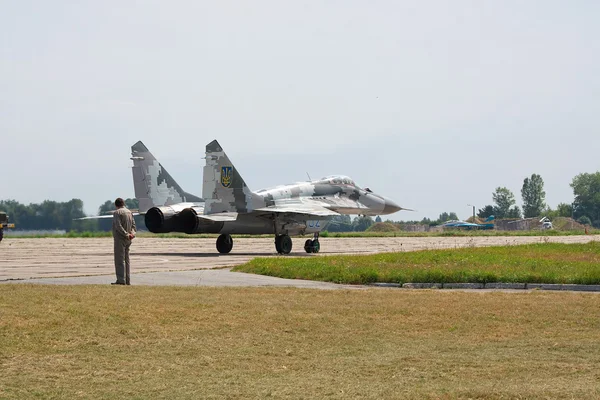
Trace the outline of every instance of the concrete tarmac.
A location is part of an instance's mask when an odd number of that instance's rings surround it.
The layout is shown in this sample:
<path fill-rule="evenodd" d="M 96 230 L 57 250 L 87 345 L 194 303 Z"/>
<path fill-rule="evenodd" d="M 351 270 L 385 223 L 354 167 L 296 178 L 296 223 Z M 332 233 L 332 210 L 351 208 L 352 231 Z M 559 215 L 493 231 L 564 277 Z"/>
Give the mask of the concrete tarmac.
<path fill-rule="evenodd" d="M 286 286 L 320 288 L 326 289 L 355 287 L 319 282 L 292 280 L 231 272 L 229 267 L 244 263 L 255 257 L 288 257 L 275 254 L 273 238 L 248 238 L 234 239 L 234 248 L 230 254 L 222 255 L 217 252 L 214 238 L 165 239 L 153 237 L 135 238 L 131 249 L 132 281 L 133 285 L 229 286 Z M 0 245 L 0 282 L 21 282 L 51 284 L 107 284 L 114 280 L 113 245 L 112 238 L 41 238 L 21 239 L 5 238 Z M 513 245 L 546 242 L 582 243 L 594 240 L 600 240 L 600 236 L 522 237 L 398 237 L 376 238 L 321 238 L 321 254 L 306 254 L 303 249 L 304 238 L 295 238 L 291 256 L 312 257 L 337 254 L 359 254 L 500 245 Z"/>

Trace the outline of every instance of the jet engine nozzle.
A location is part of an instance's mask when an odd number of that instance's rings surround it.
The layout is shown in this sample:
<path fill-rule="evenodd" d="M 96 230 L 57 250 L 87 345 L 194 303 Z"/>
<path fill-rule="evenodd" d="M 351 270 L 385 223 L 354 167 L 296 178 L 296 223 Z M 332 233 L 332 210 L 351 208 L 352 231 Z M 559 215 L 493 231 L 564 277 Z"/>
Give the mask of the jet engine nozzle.
<path fill-rule="evenodd" d="M 174 220 L 175 212 L 171 207 L 154 207 L 149 209 L 145 215 L 145 224 L 149 231 L 153 233 L 165 233 L 173 231 Z"/>

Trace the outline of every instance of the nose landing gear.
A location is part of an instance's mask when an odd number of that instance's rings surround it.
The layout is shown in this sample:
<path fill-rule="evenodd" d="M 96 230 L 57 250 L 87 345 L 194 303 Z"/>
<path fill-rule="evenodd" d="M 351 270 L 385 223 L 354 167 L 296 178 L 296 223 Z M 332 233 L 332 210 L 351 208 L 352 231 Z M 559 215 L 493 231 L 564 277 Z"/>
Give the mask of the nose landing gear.
<path fill-rule="evenodd" d="M 319 237 L 318 233 L 314 233 L 314 239 L 310 239 L 306 240 L 304 247 L 304 250 L 308 253 L 318 253 L 320 250 L 320 244 L 318 238 Z"/>

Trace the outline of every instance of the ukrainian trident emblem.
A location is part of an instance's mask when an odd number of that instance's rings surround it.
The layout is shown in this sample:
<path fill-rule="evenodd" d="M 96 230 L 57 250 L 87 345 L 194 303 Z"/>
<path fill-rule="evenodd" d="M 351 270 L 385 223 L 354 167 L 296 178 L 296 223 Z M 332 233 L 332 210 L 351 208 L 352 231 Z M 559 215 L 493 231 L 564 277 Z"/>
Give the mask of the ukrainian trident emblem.
<path fill-rule="evenodd" d="M 233 170 L 232 166 L 225 166 L 221 167 L 221 184 L 225 187 L 230 187 L 232 182 Z"/>

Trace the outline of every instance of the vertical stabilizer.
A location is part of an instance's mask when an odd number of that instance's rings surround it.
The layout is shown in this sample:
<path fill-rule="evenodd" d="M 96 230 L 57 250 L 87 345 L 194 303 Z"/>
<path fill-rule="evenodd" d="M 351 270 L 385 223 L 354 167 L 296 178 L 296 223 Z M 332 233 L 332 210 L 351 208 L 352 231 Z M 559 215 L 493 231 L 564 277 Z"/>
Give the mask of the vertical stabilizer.
<path fill-rule="evenodd" d="M 139 202 L 139 209 L 140 213 L 144 213 L 153 207 L 189 202 L 199 202 L 203 200 L 198 197 L 184 191 L 157 160 L 142 142 L 139 141 L 131 147 L 132 159 L 134 164 L 132 169 L 134 185 L 135 195 Z"/>
<path fill-rule="evenodd" d="M 205 214 L 211 214 L 225 212 L 232 212 L 243 213 L 250 212 L 256 207 L 252 205 L 257 202 L 259 197 L 250 190 L 217 141 L 214 140 L 206 146 L 206 163 L 203 174 L 203 196 L 205 199 Z"/>

